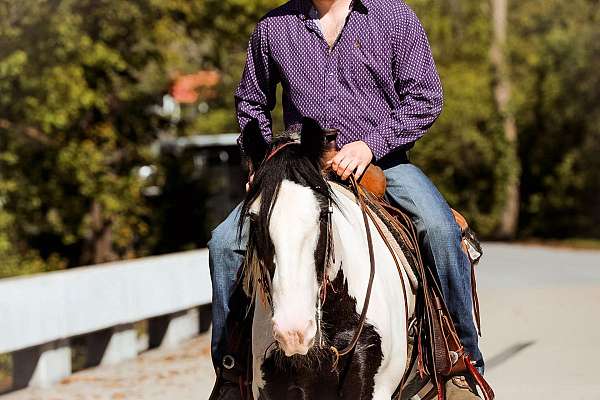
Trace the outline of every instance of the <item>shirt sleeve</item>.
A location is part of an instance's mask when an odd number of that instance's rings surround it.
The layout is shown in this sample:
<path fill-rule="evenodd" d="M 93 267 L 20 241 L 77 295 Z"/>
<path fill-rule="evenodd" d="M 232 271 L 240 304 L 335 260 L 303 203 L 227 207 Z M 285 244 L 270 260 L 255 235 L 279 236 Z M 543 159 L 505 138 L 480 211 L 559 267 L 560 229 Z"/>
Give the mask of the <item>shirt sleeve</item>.
<path fill-rule="evenodd" d="M 400 99 L 399 103 L 379 125 L 366 134 L 363 140 L 373 152 L 376 161 L 395 149 L 414 142 L 423 136 L 441 113 L 443 104 L 443 92 L 439 76 L 437 72 L 426 33 L 414 12 L 408 6 L 403 5 L 400 15 L 400 20 L 397 24 L 392 35 L 392 71 L 395 89 Z"/>
<path fill-rule="evenodd" d="M 262 133 L 266 140 L 270 141 L 272 134 L 272 122 L 271 111 L 275 108 L 276 98 L 276 86 L 279 81 L 278 72 L 270 54 L 267 32 L 267 20 L 263 19 L 258 24 L 250 39 L 247 52 L 247 59 L 241 80 L 235 92 L 235 101 L 237 117 L 241 133 L 250 120 L 255 119 L 259 121 Z M 237 141 L 241 146 L 241 134 Z"/>

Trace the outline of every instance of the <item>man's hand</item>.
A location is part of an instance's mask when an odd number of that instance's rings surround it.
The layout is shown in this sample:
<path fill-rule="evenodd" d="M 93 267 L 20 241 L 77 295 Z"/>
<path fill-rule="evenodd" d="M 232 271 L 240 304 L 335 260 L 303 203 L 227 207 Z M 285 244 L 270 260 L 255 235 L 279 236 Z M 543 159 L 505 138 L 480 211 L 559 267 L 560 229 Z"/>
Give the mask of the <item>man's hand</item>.
<path fill-rule="evenodd" d="M 357 178 L 361 176 L 373 158 L 373 154 L 372 152 L 365 142 L 357 141 L 344 145 L 334 158 L 329 161 L 327 165 L 340 176 L 342 180 L 346 180 L 353 172 Z"/>

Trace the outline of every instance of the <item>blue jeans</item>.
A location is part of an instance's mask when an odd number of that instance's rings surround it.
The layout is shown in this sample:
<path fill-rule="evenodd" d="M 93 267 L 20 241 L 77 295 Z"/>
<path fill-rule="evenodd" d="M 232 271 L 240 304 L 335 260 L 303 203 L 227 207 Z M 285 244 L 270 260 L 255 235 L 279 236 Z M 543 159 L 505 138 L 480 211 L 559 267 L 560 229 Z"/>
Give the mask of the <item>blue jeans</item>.
<path fill-rule="evenodd" d="M 461 237 L 460 230 L 447 203 L 434 185 L 419 168 L 409 163 L 403 163 L 390 168 L 384 171 L 388 182 L 387 193 L 390 199 L 410 215 L 416 227 L 424 256 L 430 265 L 434 265 L 440 280 L 442 292 L 463 345 L 473 360 L 478 362 L 478 367 L 483 370 L 483 359 L 478 347 L 478 336 L 472 316 L 471 277 L 469 260 L 461 248 Z M 225 322 L 229 311 L 228 302 L 235 286 L 238 270 L 243 261 L 247 235 L 247 225 L 240 241 L 237 237 L 237 227 L 240 207 L 238 206 L 213 232 L 208 246 L 210 251 L 209 261 L 213 285 L 213 311 L 212 354 L 215 365 L 220 365 L 222 341 L 226 339 Z"/>

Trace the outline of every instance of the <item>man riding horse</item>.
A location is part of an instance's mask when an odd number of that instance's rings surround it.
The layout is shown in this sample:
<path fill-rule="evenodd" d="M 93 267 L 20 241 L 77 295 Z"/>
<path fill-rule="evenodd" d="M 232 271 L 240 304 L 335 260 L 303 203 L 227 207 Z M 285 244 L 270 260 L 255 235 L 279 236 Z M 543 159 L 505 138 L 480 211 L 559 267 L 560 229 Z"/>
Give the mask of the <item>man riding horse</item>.
<path fill-rule="evenodd" d="M 401 0 L 291 0 L 261 18 L 250 40 L 244 72 L 235 94 L 238 120 L 242 131 L 250 121 L 257 120 L 264 137 L 269 140 L 273 134 L 271 113 L 276 103 L 276 86 L 280 83 L 283 89 L 284 122 L 287 128 L 299 124 L 304 116 L 316 120 L 323 129 L 337 129 L 338 154 L 330 161 L 330 167 L 344 180 L 352 174 L 359 177 L 371 163 L 383 168 L 387 181 L 387 195 L 392 202 L 409 214 L 417 230 L 424 258 L 437 272 L 443 295 L 461 341 L 479 371 L 483 372 L 484 362 L 478 346 L 478 335 L 472 316 L 471 278 L 470 261 L 461 248 L 461 232 L 446 201 L 420 169 L 409 162 L 407 152 L 432 125 L 442 111 L 442 88 L 425 31 L 415 13 Z M 238 206 L 213 232 L 209 245 L 213 292 L 213 320 L 212 357 L 218 374 L 223 362 L 223 342 L 227 340 L 225 326 L 229 310 L 228 303 L 233 292 L 246 247 L 245 235 L 236 234 L 241 212 Z M 450 379 L 447 398 L 471 398 L 475 396 L 466 385 Z M 219 398 L 236 398 L 237 383 L 222 382 Z"/>

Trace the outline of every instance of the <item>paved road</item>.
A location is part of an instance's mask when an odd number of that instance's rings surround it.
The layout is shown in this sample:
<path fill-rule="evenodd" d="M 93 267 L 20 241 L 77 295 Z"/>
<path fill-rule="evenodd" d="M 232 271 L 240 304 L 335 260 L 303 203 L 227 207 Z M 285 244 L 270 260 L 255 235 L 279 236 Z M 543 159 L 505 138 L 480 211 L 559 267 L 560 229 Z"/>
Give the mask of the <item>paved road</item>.
<path fill-rule="evenodd" d="M 489 244 L 485 247 L 486 255 L 479 268 L 479 283 L 483 321 L 484 336 L 481 344 L 488 361 L 488 371 L 486 375 L 495 388 L 498 400 L 525 398 L 529 400 L 547 399 L 600 399 L 600 377 L 597 368 L 600 357 L 600 252 L 552 249 L 543 247 L 511 246 L 500 244 Z"/>
<path fill-rule="evenodd" d="M 212 366 L 209 360 L 209 335 L 203 335 L 175 349 L 159 349 L 146 352 L 136 359 L 108 368 L 95 368 L 80 372 L 65 379 L 49 390 L 27 389 L 0 397 L 1 400 L 207 400 L 214 381 Z"/>
<path fill-rule="evenodd" d="M 487 377 L 495 388 L 499 400 L 527 399 L 562 400 L 600 400 L 600 375 L 597 370 L 597 362 L 600 358 L 600 252 L 553 249 L 542 247 L 487 244 L 485 248 L 486 255 L 479 268 L 479 290 L 483 315 L 484 337 L 481 344 L 488 361 Z M 207 400 L 213 378 L 208 355 L 208 336 L 202 336 L 175 350 L 157 350 L 146 353 L 136 360 L 108 369 L 103 368 L 93 369 L 76 374 L 46 392 L 29 389 L 0 397 L 1 400 L 116 400 L 124 399 L 143 400 Z"/>

